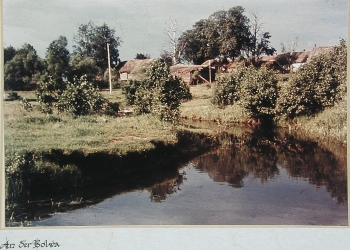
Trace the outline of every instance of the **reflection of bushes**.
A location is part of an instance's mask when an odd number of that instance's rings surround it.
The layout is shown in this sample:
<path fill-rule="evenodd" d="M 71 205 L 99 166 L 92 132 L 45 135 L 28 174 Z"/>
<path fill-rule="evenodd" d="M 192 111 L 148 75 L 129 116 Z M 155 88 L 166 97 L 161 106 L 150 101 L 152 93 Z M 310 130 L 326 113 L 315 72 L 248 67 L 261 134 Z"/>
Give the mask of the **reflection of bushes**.
<path fill-rule="evenodd" d="M 224 148 L 220 149 L 215 152 L 211 152 L 199 158 L 198 168 L 207 171 L 210 177 L 217 182 L 226 182 L 235 187 L 243 187 L 243 179 L 250 174 L 264 182 L 278 174 L 278 169 L 276 165 L 277 158 L 275 149 L 269 145 L 262 145 L 258 144 L 252 145 L 250 140 L 240 145 L 234 145 L 230 151 Z"/>
<path fill-rule="evenodd" d="M 198 157 L 197 164 L 198 169 L 206 171 L 211 179 L 217 182 L 226 182 L 235 187 L 244 187 L 244 178 L 250 175 L 258 179 L 263 183 L 279 174 L 278 165 L 286 169 L 286 170 L 292 178 L 299 178 L 308 179 L 309 183 L 318 187 L 322 186 L 326 186 L 328 192 L 330 192 L 332 197 L 336 197 L 338 202 L 343 204 L 347 199 L 346 157 L 340 157 L 324 147 L 321 147 L 315 142 L 297 139 L 291 136 L 281 137 L 277 134 L 273 132 L 270 136 L 264 137 L 257 131 L 245 134 L 240 140 L 241 143 L 233 143 L 230 149 L 225 148 L 221 148 Z"/>
<path fill-rule="evenodd" d="M 330 192 L 332 197 L 336 197 L 338 202 L 341 203 L 345 202 L 347 198 L 346 158 L 341 159 L 332 152 L 323 147 L 319 147 L 316 142 L 297 140 L 293 137 L 290 137 L 278 142 L 276 146 L 279 153 L 278 161 L 280 165 L 284 167 L 291 176 L 295 178 L 303 178 L 308 179 L 309 183 L 318 186 L 316 187 L 326 186 L 328 192 Z"/>
<path fill-rule="evenodd" d="M 177 192 L 179 189 L 180 191 L 180 186 L 183 182 L 183 174 L 178 174 L 177 177 L 171 180 L 168 180 L 162 183 L 154 185 L 149 189 L 150 193 L 150 197 L 152 201 L 159 202 L 160 202 L 164 200 L 170 195 Z"/>

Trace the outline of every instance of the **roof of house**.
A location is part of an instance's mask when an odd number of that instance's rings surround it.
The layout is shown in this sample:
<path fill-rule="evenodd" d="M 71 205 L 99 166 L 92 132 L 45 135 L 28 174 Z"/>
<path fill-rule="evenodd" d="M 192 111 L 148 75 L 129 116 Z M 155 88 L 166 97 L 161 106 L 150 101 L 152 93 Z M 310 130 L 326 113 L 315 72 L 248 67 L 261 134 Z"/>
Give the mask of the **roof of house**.
<path fill-rule="evenodd" d="M 120 73 L 129 73 L 136 68 L 143 67 L 147 67 L 153 62 L 158 59 L 132 59 L 134 60 L 125 61 L 121 62 L 117 67 L 117 69 L 119 72 Z"/>
<path fill-rule="evenodd" d="M 179 64 L 175 64 L 177 65 L 170 66 L 170 71 L 171 73 L 175 73 L 182 74 L 191 72 L 196 70 L 200 70 L 209 66 L 207 65 L 191 65 Z"/>
<path fill-rule="evenodd" d="M 312 58 L 313 57 L 322 53 L 326 53 L 332 49 L 332 46 L 325 46 L 323 47 L 314 47 L 311 51 L 293 52 L 291 56 L 292 62 L 293 63 L 305 63 L 309 62 Z M 288 53 L 283 53 L 285 54 L 281 54 L 270 56 L 264 56 L 260 58 L 259 57 L 259 61 L 263 63 L 274 61 L 279 61 L 280 64 L 285 64 L 288 62 L 282 58 L 286 58 L 287 54 Z"/>

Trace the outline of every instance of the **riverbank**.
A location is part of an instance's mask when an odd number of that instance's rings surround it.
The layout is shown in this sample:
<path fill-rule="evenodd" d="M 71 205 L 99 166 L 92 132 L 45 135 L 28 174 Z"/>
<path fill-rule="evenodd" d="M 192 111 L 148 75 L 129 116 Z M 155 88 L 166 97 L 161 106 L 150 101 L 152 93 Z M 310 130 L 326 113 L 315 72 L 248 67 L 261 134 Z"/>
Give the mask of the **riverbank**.
<path fill-rule="evenodd" d="M 335 106 L 327 108 L 322 112 L 309 117 L 305 116 L 296 118 L 292 121 L 287 121 L 280 119 L 275 121 L 276 126 L 286 128 L 292 131 L 308 134 L 310 139 L 314 139 L 327 141 L 331 141 L 336 143 L 347 144 L 347 109 L 346 102 L 335 104 Z M 211 103 L 212 92 L 215 87 L 215 84 L 203 84 L 201 85 L 191 86 L 191 92 L 193 96 L 192 100 L 182 104 L 181 109 L 182 118 L 197 121 L 212 121 L 216 122 L 223 128 L 232 123 L 239 124 L 245 124 L 249 126 L 254 126 L 259 125 L 258 122 L 253 120 L 248 117 L 243 108 L 236 104 L 227 106 L 224 108 L 219 108 Z"/>

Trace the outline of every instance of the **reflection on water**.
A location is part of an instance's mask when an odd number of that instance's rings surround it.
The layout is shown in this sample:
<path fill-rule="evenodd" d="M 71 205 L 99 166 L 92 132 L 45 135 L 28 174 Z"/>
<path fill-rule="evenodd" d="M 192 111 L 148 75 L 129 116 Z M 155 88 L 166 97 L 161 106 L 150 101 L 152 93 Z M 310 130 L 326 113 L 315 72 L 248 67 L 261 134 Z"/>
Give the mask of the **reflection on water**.
<path fill-rule="evenodd" d="M 265 225 L 278 224 L 306 225 L 310 224 L 323 225 L 347 225 L 347 190 L 346 167 L 346 147 L 338 145 L 321 146 L 314 142 L 275 132 L 266 133 L 261 129 L 249 133 L 245 132 L 226 146 L 216 149 L 194 158 L 187 163 L 160 173 L 158 168 L 146 175 L 135 176 L 131 179 L 120 180 L 117 185 L 91 190 L 85 190 L 59 200 L 47 200 L 31 207 L 29 203 L 22 211 L 28 215 L 33 211 L 31 219 L 21 220 L 36 226 L 59 225 L 91 225 L 162 224 L 201 224 L 205 225 L 214 224 L 248 225 L 255 224 Z M 41 210 L 41 218 L 32 218 Z M 9 222 L 8 226 L 17 225 Z"/>

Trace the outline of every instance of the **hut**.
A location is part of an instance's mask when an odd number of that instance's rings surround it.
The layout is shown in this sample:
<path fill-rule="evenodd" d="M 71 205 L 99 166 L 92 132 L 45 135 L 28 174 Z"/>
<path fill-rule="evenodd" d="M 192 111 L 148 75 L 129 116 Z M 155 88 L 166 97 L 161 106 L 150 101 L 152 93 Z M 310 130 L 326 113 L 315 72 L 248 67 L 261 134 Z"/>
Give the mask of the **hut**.
<path fill-rule="evenodd" d="M 209 68 L 209 65 L 193 65 L 177 64 L 170 67 L 170 71 L 173 76 L 176 76 L 180 78 L 187 84 L 193 84 L 205 82 L 209 82 L 214 81 L 215 77 L 215 69 L 211 68 Z"/>
<path fill-rule="evenodd" d="M 124 61 L 118 64 L 117 68 L 116 68 L 119 74 L 119 80 L 123 81 L 132 80 L 136 80 L 140 78 L 143 74 L 148 66 L 157 59 L 133 59 L 135 60 Z"/>

